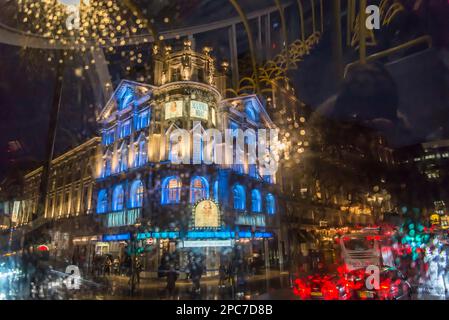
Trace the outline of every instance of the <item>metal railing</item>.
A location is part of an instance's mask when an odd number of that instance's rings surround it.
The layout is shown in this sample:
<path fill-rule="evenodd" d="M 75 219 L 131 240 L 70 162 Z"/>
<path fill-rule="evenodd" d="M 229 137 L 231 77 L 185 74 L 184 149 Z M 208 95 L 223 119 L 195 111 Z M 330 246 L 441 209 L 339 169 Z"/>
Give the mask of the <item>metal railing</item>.
<path fill-rule="evenodd" d="M 424 44 L 428 44 L 428 48 L 432 48 L 433 42 L 431 36 L 425 35 L 392 48 L 387 49 L 373 54 L 367 57 L 366 60 L 367 63 L 371 62 L 387 57 L 400 51 Z M 356 61 L 350 63 L 345 66 L 344 75 L 345 79 L 348 73 L 350 69 L 355 65 L 360 64 L 360 61 Z"/>

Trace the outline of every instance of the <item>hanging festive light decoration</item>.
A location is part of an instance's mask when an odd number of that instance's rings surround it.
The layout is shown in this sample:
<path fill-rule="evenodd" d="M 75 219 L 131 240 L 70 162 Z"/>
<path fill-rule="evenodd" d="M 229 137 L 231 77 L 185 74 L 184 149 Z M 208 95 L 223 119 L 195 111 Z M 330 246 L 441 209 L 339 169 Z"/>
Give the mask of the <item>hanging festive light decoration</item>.
<path fill-rule="evenodd" d="M 148 20 L 135 10 L 126 5 L 126 1 L 110 0 L 17 0 L 17 25 L 18 29 L 28 34 L 40 37 L 56 47 L 63 48 L 64 54 L 69 60 L 73 60 L 76 53 L 93 53 L 101 49 L 108 54 L 123 53 L 121 57 L 127 57 L 129 66 L 144 63 L 141 52 L 137 49 L 133 51 L 123 49 L 124 47 L 133 44 L 132 40 L 135 36 L 148 35 Z M 90 64 L 95 64 L 95 58 L 86 60 L 84 70 L 88 69 Z M 49 52 L 48 62 L 53 61 L 53 55 Z M 144 38 L 144 42 L 149 42 L 149 39 Z"/>
<path fill-rule="evenodd" d="M 58 42 L 63 45 L 67 45 L 86 49 L 90 45 L 99 45 L 108 46 L 120 44 L 125 45 L 126 39 L 141 32 L 147 28 L 147 22 L 143 19 L 139 19 L 136 12 L 132 11 L 124 5 L 122 1 L 102 0 L 43 0 L 39 1 L 29 0 L 18 0 L 18 7 L 20 15 L 21 29 L 28 33 L 42 36 L 52 42 Z"/>

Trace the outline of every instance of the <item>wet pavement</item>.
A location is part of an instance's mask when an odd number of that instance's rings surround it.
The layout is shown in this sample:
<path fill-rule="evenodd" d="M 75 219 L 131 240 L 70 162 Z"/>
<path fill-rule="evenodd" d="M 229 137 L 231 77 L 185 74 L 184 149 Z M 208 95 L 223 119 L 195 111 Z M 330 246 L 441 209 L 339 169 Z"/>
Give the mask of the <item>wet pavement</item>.
<path fill-rule="evenodd" d="M 199 292 L 193 292 L 192 281 L 183 279 L 176 282 L 176 288 L 171 296 L 166 288 L 166 283 L 165 279 L 141 279 L 140 285 L 139 283 L 133 295 L 129 288 L 129 278 L 121 276 L 107 276 L 107 289 L 98 291 L 91 294 L 86 293 L 80 294 L 75 294 L 72 298 L 79 299 L 95 299 L 99 300 L 122 299 L 171 299 L 178 300 L 183 299 L 204 300 L 223 300 L 254 299 L 261 295 L 277 290 L 282 290 L 289 289 L 288 273 L 282 273 L 270 270 L 257 275 L 246 277 L 246 281 L 242 284 L 235 284 L 234 286 L 228 281 L 220 287 L 218 277 L 204 278 L 201 281 L 201 288 Z"/>
<path fill-rule="evenodd" d="M 95 300 L 220 300 L 299 300 L 300 298 L 293 293 L 288 272 L 281 272 L 274 270 L 265 271 L 259 274 L 246 277 L 244 282 L 233 285 L 229 281 L 220 287 L 218 277 L 205 277 L 201 279 L 201 291 L 193 292 L 192 281 L 184 279 L 176 281 L 176 288 L 172 294 L 167 291 L 165 279 L 142 278 L 131 295 L 128 276 L 105 276 L 94 279 L 82 279 L 80 289 L 68 289 L 64 279 L 67 279 L 66 275 L 57 271 L 52 271 L 37 282 L 36 279 L 27 277 L 17 269 L 11 269 L 2 271 L 0 278 L 0 300 L 13 299 L 59 300 L 64 299 Z M 449 296 L 439 289 L 425 285 L 414 286 L 412 300 L 448 300 Z M 40 286 L 34 286 L 34 283 L 40 283 Z"/>

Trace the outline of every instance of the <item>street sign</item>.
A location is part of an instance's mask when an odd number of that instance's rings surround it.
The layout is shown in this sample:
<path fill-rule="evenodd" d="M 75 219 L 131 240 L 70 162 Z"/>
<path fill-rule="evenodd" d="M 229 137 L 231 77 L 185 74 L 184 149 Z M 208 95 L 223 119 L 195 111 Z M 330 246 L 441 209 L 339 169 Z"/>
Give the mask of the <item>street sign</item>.
<path fill-rule="evenodd" d="M 147 239 L 146 240 L 146 244 L 149 245 L 153 245 L 154 243 L 154 238 L 149 238 Z"/>

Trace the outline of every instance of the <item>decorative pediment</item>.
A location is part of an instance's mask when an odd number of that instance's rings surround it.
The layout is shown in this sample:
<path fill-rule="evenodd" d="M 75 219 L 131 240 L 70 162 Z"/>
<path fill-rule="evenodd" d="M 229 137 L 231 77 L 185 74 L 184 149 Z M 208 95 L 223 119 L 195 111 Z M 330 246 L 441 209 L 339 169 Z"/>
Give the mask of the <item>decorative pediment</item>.
<path fill-rule="evenodd" d="M 131 81 L 127 80 L 122 80 L 115 90 L 111 97 L 96 119 L 101 122 L 109 118 L 118 111 L 124 110 L 128 108 L 132 105 L 140 104 L 148 100 L 151 96 L 152 92 L 155 87 L 150 85 L 145 84 Z"/>
<path fill-rule="evenodd" d="M 224 100 L 222 103 L 230 106 L 230 108 L 238 111 L 246 115 L 244 116 L 250 121 L 257 123 L 261 123 L 270 128 L 275 128 L 275 126 L 267 112 L 263 104 L 257 95 L 248 95 L 246 96 L 238 97 Z"/>

